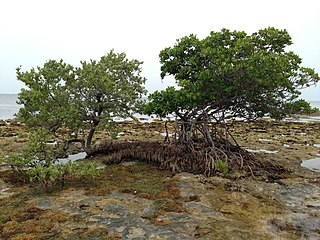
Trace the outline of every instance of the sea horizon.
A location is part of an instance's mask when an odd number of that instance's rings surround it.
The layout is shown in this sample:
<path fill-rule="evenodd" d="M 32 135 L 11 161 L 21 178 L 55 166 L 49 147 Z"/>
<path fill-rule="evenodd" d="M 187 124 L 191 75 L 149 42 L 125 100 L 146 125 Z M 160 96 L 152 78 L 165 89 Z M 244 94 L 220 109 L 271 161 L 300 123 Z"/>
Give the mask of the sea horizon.
<path fill-rule="evenodd" d="M 21 107 L 21 106 L 15 102 L 18 100 L 18 94 L 6 93 L 4 94 L 0 94 L 0 120 L 6 120 L 15 118 L 15 113 L 16 115 Z M 320 109 L 320 100 L 316 100 L 310 101 L 312 100 L 305 100 L 310 103 L 311 107 L 316 107 Z"/>

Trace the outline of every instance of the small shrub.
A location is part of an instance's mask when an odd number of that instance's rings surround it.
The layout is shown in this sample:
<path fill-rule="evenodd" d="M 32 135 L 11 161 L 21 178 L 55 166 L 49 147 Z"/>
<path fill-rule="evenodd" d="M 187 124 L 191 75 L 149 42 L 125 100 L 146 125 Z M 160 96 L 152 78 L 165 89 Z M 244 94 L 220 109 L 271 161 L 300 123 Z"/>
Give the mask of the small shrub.
<path fill-rule="evenodd" d="M 58 146 L 54 146 L 47 144 L 49 133 L 43 129 L 38 129 L 35 133 L 31 134 L 27 147 L 23 150 L 23 154 L 20 156 L 12 154 L 9 158 L 10 164 L 15 166 L 15 171 L 25 171 L 29 178 L 30 182 L 38 184 L 43 187 L 46 192 L 52 191 L 53 189 L 64 186 L 65 180 L 67 176 L 73 176 L 78 179 L 84 176 L 89 177 L 93 179 L 99 175 L 99 172 L 95 163 L 71 162 L 71 161 L 65 164 L 59 163 L 59 159 L 55 156 L 61 152 Z"/>
<path fill-rule="evenodd" d="M 319 113 L 320 111 L 320 109 L 316 107 L 315 107 L 311 109 L 311 113 Z"/>
<path fill-rule="evenodd" d="M 96 168 L 96 164 L 92 163 L 81 163 L 69 162 L 66 164 L 59 164 L 47 166 L 43 164 L 38 164 L 34 167 L 27 170 L 27 174 L 31 182 L 39 184 L 44 187 L 44 190 L 48 192 L 49 191 L 59 187 L 63 187 L 67 176 L 72 176 L 78 179 L 85 176 L 87 177 L 91 177 L 92 179 L 96 178 L 99 174 L 99 172 Z"/>
<path fill-rule="evenodd" d="M 17 134 L 17 137 L 21 139 L 21 138 L 25 138 L 29 136 L 28 135 L 26 132 L 19 131 Z"/>
<path fill-rule="evenodd" d="M 228 163 L 219 159 L 215 162 L 215 167 L 216 171 L 220 172 L 224 174 L 227 174 L 229 172 L 229 168 Z"/>
<path fill-rule="evenodd" d="M 113 129 L 110 133 L 111 138 L 113 139 L 117 139 L 118 138 L 118 134 L 122 131 L 121 130 L 120 128 L 115 128 L 117 129 Z"/>

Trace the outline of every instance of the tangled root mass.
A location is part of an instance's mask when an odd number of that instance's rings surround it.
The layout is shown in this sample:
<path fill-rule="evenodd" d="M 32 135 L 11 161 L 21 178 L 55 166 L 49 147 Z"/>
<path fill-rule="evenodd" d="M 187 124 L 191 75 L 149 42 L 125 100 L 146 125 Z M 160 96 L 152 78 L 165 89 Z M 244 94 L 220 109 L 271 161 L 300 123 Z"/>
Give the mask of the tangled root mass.
<path fill-rule="evenodd" d="M 270 173 L 286 171 L 282 166 L 276 165 L 269 161 L 258 159 L 252 154 L 238 146 L 231 145 L 227 147 L 222 144 L 217 144 L 214 148 L 203 143 L 194 144 L 192 152 L 187 144 L 177 143 L 173 143 L 158 141 L 137 141 L 135 142 L 112 142 L 102 148 L 99 152 L 107 154 L 106 160 L 103 162 L 107 164 L 119 163 L 124 160 L 137 160 L 147 162 L 155 165 L 162 169 L 166 169 L 170 170 L 174 173 L 181 172 L 200 173 L 210 177 L 216 173 L 216 161 L 219 160 L 226 162 L 228 167 L 231 171 L 238 170 L 242 170 L 254 175 L 256 171 L 266 171 Z"/>

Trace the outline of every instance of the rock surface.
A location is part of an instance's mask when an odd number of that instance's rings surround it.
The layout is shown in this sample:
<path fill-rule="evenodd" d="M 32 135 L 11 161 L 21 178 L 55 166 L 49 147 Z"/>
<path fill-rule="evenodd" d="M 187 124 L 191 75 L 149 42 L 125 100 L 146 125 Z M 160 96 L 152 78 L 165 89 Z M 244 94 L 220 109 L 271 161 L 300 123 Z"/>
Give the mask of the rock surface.
<path fill-rule="evenodd" d="M 80 220 L 76 226 L 68 222 L 64 223 L 52 230 L 71 232 L 76 228 L 107 227 L 109 234 L 118 236 L 122 239 L 250 239 L 320 239 L 320 195 L 320 187 L 319 182 L 314 183 L 312 179 L 295 178 L 291 179 L 283 179 L 277 182 L 254 181 L 246 179 L 234 181 L 218 177 L 204 178 L 204 176 L 181 173 L 175 176 L 182 197 L 190 200 L 183 203 L 185 212 L 168 212 L 153 219 L 149 218 L 154 214 L 155 208 L 153 201 L 130 194 L 114 191 L 106 196 L 87 196 L 81 191 L 63 191 L 58 195 L 38 199 L 35 206 L 43 210 L 62 211 L 70 215 L 76 215 Z"/>
<path fill-rule="evenodd" d="M 171 178 L 176 184 L 178 196 L 182 199 L 180 208 L 158 212 L 159 204 L 146 193 L 136 194 L 134 189 L 114 190 L 106 194 L 88 194 L 83 188 L 69 188 L 52 194 L 22 198 L 18 202 L 19 194 L 15 199 L 4 201 L 12 195 L 22 190 L 5 182 L 0 178 L 0 205 L 5 204 L 8 209 L 8 215 L 0 214 L 0 232 L 8 234 L 1 235 L 3 239 L 105 239 L 106 234 L 113 239 L 221 239 L 320 239 L 320 173 L 305 169 L 300 166 L 300 161 L 318 156 L 320 150 L 316 145 L 320 143 L 320 124 L 282 123 L 275 122 L 267 123 L 258 123 L 237 124 L 232 130 L 241 146 L 255 150 L 264 149 L 275 153 L 259 153 L 260 157 L 269 161 L 280 162 L 292 170 L 290 174 L 279 176 L 263 176 L 245 177 L 236 173 L 228 178 L 218 177 L 205 178 L 201 175 L 194 175 L 186 173 L 179 173 Z M 17 126 L 5 125 L 0 132 L 1 139 L 0 144 L 2 150 L 10 152 L 14 149 L 20 149 L 26 140 L 25 135 L 16 133 L 22 130 Z M 161 137 L 159 126 L 145 124 L 142 129 L 134 124 L 129 124 L 123 127 L 124 135 L 118 138 L 126 140 L 134 140 L 137 135 L 141 138 L 146 136 L 144 130 L 150 134 L 156 132 Z M 10 217 L 10 211 L 14 211 L 22 204 L 27 204 L 26 210 L 16 213 L 15 217 Z M 42 237 L 41 232 L 49 233 L 51 238 Z M 131 181 L 137 181 L 148 173 L 141 173 L 138 178 Z M 136 165 L 134 163 L 125 163 L 128 167 Z M 32 233 L 36 231 L 39 233 L 36 238 Z M 144 184 L 151 184 L 147 180 Z M 100 138 L 105 139 L 102 134 Z M 8 170 L 3 167 L 3 171 Z"/>

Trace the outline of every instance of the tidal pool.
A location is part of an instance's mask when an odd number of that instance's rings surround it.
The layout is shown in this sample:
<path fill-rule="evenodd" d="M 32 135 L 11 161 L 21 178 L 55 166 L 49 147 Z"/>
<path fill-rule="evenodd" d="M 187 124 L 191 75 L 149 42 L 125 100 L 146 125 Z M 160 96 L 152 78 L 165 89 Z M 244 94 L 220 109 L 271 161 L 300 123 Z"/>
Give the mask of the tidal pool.
<path fill-rule="evenodd" d="M 66 158 L 60 158 L 58 159 L 58 163 L 66 164 L 66 163 L 70 161 L 72 162 L 83 159 L 85 158 L 87 154 L 85 152 L 81 152 L 79 153 L 70 155 Z"/>
<path fill-rule="evenodd" d="M 254 153 L 260 153 L 275 154 L 279 152 L 277 150 L 273 151 L 264 149 L 245 149 L 249 152 Z"/>
<path fill-rule="evenodd" d="M 307 168 L 308 168 L 315 171 L 320 171 L 320 158 L 313 158 L 315 159 L 311 159 L 302 161 L 301 166 Z"/>

